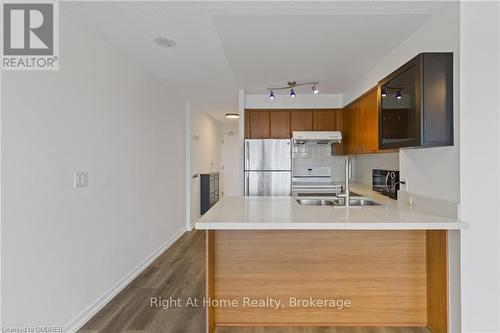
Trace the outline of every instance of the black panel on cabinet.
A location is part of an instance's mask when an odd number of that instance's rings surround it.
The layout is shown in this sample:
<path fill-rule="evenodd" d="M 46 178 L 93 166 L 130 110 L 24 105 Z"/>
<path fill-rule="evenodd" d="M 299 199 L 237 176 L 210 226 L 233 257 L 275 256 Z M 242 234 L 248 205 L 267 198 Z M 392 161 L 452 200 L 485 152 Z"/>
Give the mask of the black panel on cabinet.
<path fill-rule="evenodd" d="M 451 53 L 443 54 L 424 54 L 424 67 L 422 88 L 423 86 L 424 119 L 423 146 L 440 146 L 453 145 L 453 56 Z"/>
<path fill-rule="evenodd" d="M 200 214 L 202 215 L 206 213 L 214 204 L 218 202 L 219 198 L 219 173 L 208 173 L 206 174 L 200 174 Z"/>
<path fill-rule="evenodd" d="M 446 146 L 453 145 L 453 53 L 421 53 L 379 82 L 378 86 L 379 112 L 379 149 L 410 147 Z"/>

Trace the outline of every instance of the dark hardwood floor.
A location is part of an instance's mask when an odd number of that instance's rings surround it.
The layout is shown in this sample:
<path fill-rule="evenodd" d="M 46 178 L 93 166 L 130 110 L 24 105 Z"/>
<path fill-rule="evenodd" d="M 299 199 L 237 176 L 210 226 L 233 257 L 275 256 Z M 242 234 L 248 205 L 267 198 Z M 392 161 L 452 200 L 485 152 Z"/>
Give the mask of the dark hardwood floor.
<path fill-rule="evenodd" d="M 160 298 L 164 300 L 180 298 L 185 301 L 189 299 L 203 299 L 205 290 L 205 232 L 193 231 L 186 233 L 150 266 L 79 330 L 79 333 L 106 333 L 110 332 L 145 333 L 203 333 L 205 329 L 205 311 L 203 307 L 189 306 L 164 308 L 151 306 L 151 299 Z M 426 328 L 394 328 L 344 327 L 328 328 L 324 327 L 310 328 L 277 327 L 261 328 L 235 328 L 226 327 L 217 329 L 217 333 L 384 333 L 431 333 Z"/>
<path fill-rule="evenodd" d="M 151 298 L 162 298 L 166 299 L 170 297 L 186 299 L 192 297 L 203 298 L 205 287 L 205 256 L 205 233 L 193 231 L 186 233 L 151 265 L 88 322 L 84 326 L 79 332 L 84 333 L 97 332 L 101 333 L 116 332 L 143 332 L 148 333 L 173 332 L 199 333 L 205 330 L 205 312 L 203 307 L 177 308 L 173 307 L 166 309 L 151 306 Z"/>

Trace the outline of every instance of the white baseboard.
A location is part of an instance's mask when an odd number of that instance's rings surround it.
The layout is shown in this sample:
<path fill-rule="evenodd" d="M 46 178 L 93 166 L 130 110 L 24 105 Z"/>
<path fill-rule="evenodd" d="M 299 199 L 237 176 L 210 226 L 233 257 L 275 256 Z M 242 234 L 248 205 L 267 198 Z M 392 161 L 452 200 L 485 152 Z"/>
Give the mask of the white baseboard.
<path fill-rule="evenodd" d="M 134 279 L 150 265 L 166 250 L 186 232 L 186 228 L 182 228 L 177 232 L 163 245 L 155 251 L 129 273 L 112 286 L 110 289 L 85 309 L 75 318 L 67 323 L 64 327 L 64 333 L 72 333 L 76 332 L 89 320 L 96 314 Z"/>

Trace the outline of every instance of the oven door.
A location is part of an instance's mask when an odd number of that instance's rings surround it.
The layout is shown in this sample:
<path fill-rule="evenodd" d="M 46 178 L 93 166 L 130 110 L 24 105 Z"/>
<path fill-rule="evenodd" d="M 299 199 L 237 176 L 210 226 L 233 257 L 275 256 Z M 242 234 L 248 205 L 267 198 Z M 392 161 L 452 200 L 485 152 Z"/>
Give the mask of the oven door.
<path fill-rule="evenodd" d="M 322 196 L 329 196 L 327 197 L 337 196 L 343 190 L 343 186 L 339 184 L 315 184 L 299 183 L 301 184 L 294 183 L 292 189 L 292 195 L 301 197 Z"/>

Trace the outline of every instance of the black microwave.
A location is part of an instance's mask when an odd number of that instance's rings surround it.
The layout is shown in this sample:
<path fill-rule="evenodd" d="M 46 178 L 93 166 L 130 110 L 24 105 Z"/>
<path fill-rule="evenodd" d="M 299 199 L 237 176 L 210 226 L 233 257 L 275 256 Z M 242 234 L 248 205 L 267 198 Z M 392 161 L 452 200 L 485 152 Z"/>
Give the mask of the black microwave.
<path fill-rule="evenodd" d="M 399 171 L 397 170 L 372 169 L 372 190 L 378 192 L 393 199 L 397 199 L 397 192 L 400 186 L 400 180 Z"/>

